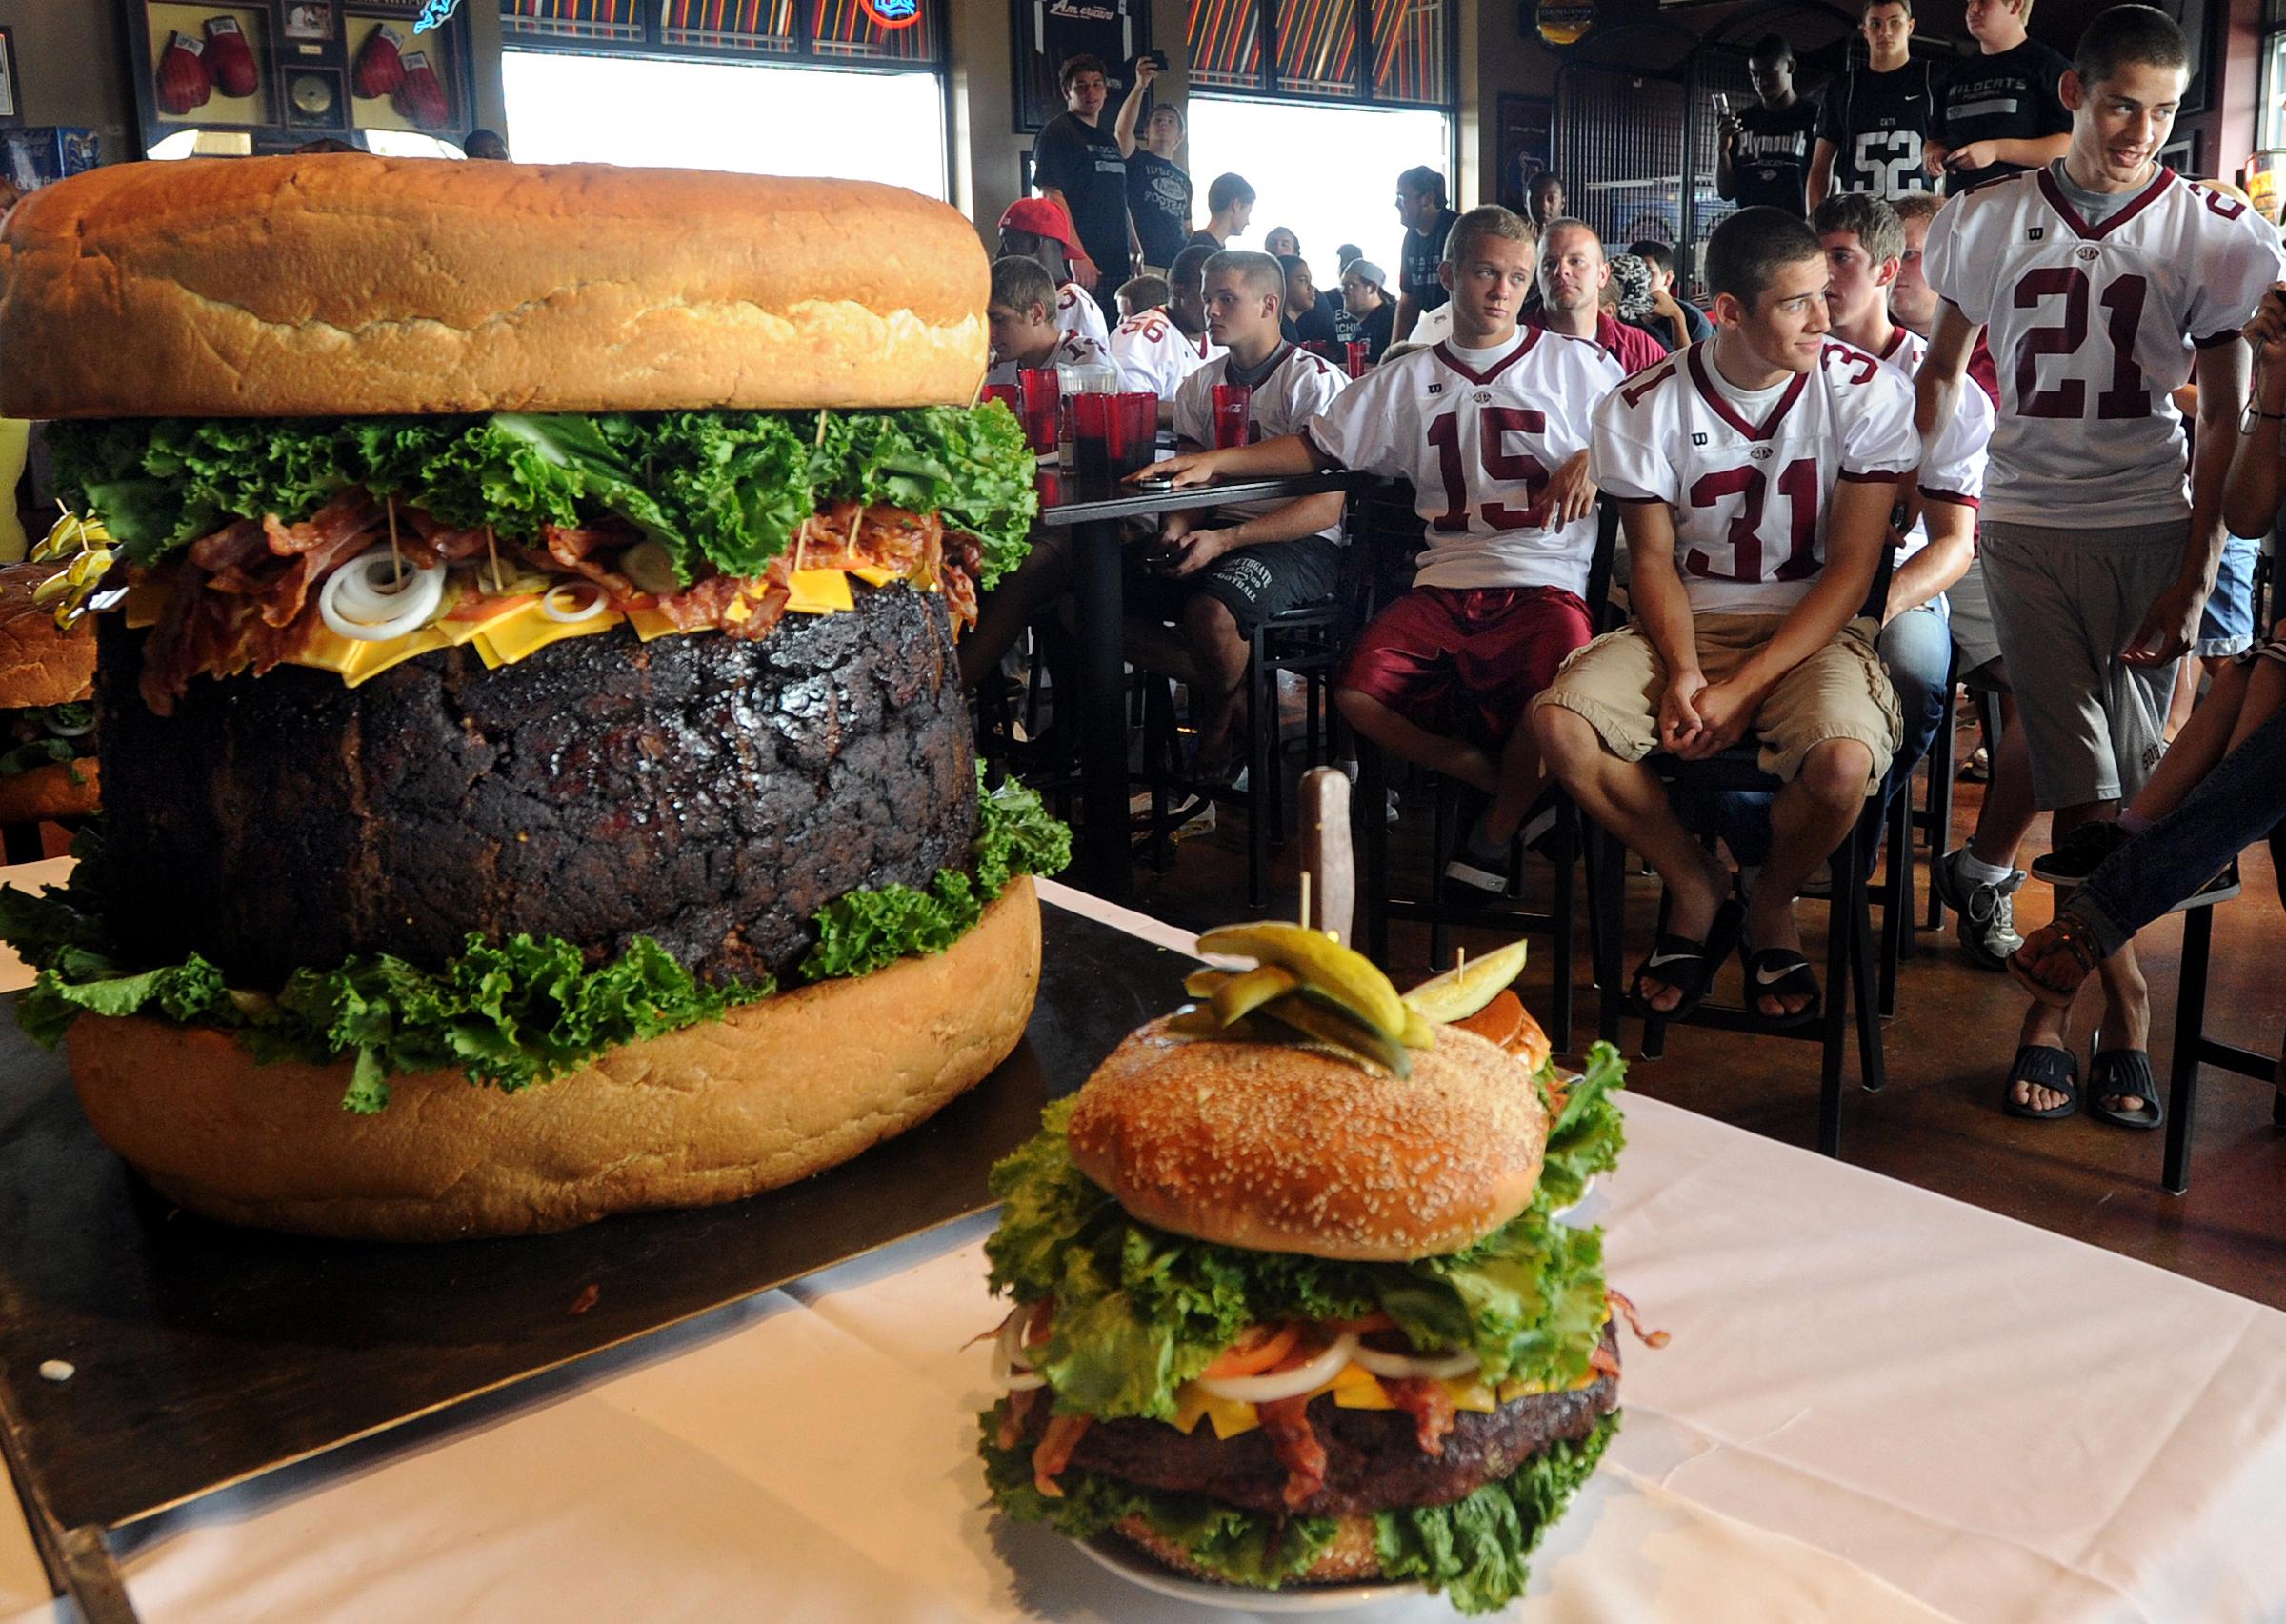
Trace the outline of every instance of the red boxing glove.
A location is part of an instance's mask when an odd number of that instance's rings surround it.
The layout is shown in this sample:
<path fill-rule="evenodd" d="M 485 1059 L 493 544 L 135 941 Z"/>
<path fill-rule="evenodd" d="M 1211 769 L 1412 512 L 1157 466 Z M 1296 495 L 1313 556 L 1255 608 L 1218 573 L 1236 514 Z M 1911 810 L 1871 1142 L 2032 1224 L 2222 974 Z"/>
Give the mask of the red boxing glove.
<path fill-rule="evenodd" d="M 172 31 L 157 64 L 155 89 L 157 107 L 170 116 L 181 117 L 205 105 L 211 98 L 212 83 L 203 57 L 204 42 L 188 37 L 178 30 Z"/>
<path fill-rule="evenodd" d="M 450 122 L 451 110 L 445 91 L 430 66 L 426 53 L 416 51 L 403 59 L 404 84 L 391 99 L 396 110 L 423 130 L 442 129 Z"/>
<path fill-rule="evenodd" d="M 255 60 L 236 20 L 225 14 L 206 20 L 204 61 L 212 85 L 228 97 L 246 97 L 254 94 L 260 82 Z"/>
<path fill-rule="evenodd" d="M 405 87 L 406 73 L 401 55 L 404 38 L 392 28 L 382 24 L 371 33 L 360 50 L 352 70 L 352 89 L 357 97 L 369 99 L 394 95 Z"/>

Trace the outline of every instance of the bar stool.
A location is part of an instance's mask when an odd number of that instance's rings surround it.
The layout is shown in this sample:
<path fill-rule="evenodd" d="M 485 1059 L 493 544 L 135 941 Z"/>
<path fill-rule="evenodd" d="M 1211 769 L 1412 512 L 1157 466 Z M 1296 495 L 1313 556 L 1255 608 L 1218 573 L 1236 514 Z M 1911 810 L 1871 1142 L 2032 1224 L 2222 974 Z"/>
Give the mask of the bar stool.
<path fill-rule="evenodd" d="M 1821 1015 L 1815 1021 L 1791 1028 L 1771 1028 L 1744 1002 L 1733 1005 L 1704 1001 L 1678 1023 L 1669 1016 L 1644 1020 L 1641 1053 L 1646 1060 L 1662 1057 L 1667 1026 L 1684 1024 L 1761 1036 L 1815 1042 L 1822 1047 L 1817 1150 L 1838 1158 L 1841 1085 L 1852 1021 L 1852 995 L 1863 1089 L 1872 1093 L 1885 1087 L 1885 1070 L 1875 981 L 1877 962 L 1866 873 L 1886 824 L 1895 831 L 1876 797 L 1868 797 L 1866 809 L 1829 861 L 1833 878 Z M 1673 795 L 1725 792 L 1775 793 L 1783 783 L 1757 766 L 1755 746 L 1742 745 L 1700 762 L 1655 755 L 1650 762 Z M 1618 963 L 1624 939 L 1624 871 L 1608 861 L 1591 870 L 1610 970 L 1602 977 L 1601 1023 L 1607 1032 L 1617 1030 L 1626 992 Z M 1668 901 L 1662 894 L 1661 920 Z"/>
<path fill-rule="evenodd" d="M 2186 905 L 2168 1101 L 2162 1184 L 2171 1194 L 2187 1193 L 2191 1138 L 2199 1067 L 2207 1065 L 2276 1087 L 2280 1081 L 2278 1055 L 2259 1053 L 2209 1037 L 2204 1031 L 2214 914 L 2218 899 Z M 2286 825 L 2282 825 L 2269 837 L 2275 861 L 2286 863 Z M 2274 1123 L 2286 1128 L 2286 1094 L 2274 1093 L 2272 1114 Z"/>

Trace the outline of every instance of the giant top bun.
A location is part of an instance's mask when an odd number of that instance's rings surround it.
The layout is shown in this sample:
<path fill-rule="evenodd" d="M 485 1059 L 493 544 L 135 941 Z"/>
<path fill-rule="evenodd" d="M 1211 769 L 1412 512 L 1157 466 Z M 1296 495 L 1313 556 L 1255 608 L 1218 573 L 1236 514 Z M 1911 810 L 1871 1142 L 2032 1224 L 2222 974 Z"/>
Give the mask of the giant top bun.
<path fill-rule="evenodd" d="M 95 667 L 94 638 L 83 630 L 66 632 L 58 628 L 50 609 L 33 602 L 32 590 L 55 571 L 55 567 L 30 564 L 0 565 L 0 711 L 63 704 L 90 698 Z"/>
<path fill-rule="evenodd" d="M 1347 1260 L 1403 1261 L 1455 1251 L 1514 1219 L 1529 1205 L 1538 1179 L 1549 1123 L 1532 1074 L 1498 1045 L 1454 1026 L 1437 1028 L 1434 1047 L 1414 1053 L 1411 1077 L 1372 1076 L 1354 1065 L 1310 1050 L 1265 1043 L 1182 1038 L 1161 1018 L 1131 1033 L 1084 1085 L 1069 1120 L 1068 1138 L 1073 1162 L 1141 1221 L 1212 1243 Z"/>
<path fill-rule="evenodd" d="M 0 414 L 18 417 L 326 415 L 967 404 L 987 363 L 989 263 L 973 229 L 952 208 L 900 189 L 867 183 L 601 166 L 545 167 L 315 154 L 105 167 L 35 192 L 10 212 L 0 234 Z"/>

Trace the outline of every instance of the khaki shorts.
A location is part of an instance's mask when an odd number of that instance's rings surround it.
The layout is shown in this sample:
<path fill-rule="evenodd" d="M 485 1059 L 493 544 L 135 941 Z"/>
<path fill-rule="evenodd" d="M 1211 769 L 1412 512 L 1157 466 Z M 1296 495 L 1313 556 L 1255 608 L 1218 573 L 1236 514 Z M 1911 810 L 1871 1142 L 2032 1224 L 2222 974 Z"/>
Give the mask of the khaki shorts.
<path fill-rule="evenodd" d="M 1866 793 L 1874 794 L 1900 744 L 1901 728 L 1896 700 L 1868 631 L 1871 620 L 1857 620 L 1783 676 L 1756 710 L 1751 731 L 1760 746 L 1760 769 L 1790 782 L 1812 748 L 1830 739 L 1852 739 L 1867 746 L 1873 762 Z M 1629 762 L 1640 761 L 1656 751 L 1656 714 L 1667 686 L 1667 668 L 1650 639 L 1634 624 L 1595 639 L 1570 656 L 1534 707 L 1559 705 L 1585 717 L 1613 753 Z M 1694 631 L 1701 670 L 1711 682 L 1723 679 L 1777 632 L 1786 616 L 1704 614 L 1694 618 Z"/>

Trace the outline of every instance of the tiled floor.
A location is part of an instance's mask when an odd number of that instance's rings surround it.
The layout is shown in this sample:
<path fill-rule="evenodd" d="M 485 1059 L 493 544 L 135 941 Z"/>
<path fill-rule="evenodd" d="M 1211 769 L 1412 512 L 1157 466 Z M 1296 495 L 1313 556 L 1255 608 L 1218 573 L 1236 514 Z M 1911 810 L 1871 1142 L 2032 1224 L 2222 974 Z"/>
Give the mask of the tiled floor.
<path fill-rule="evenodd" d="M 2086 1115 L 2046 1125 L 2008 1118 L 1997 1110 L 2002 1074 L 2013 1052 L 2025 1000 L 2006 976 L 1975 968 L 1957 946 L 1949 917 L 1943 933 L 1921 933 L 1901 978 L 1896 1017 L 1885 1026 L 1890 1085 L 1880 1095 L 1850 1088 L 1843 1104 L 1842 1153 L 1852 1162 L 2286 1309 L 2286 1131 L 2273 1126 L 2267 1087 L 2210 1069 L 2203 1073 L 2189 1194 L 2177 1198 L 2160 1189 L 2161 1133 L 2123 1132 Z M 1818 1053 L 1815 1046 L 1682 1028 L 1672 1031 L 1663 1059 L 1634 1059 L 1640 1031 L 1632 1019 L 1622 1028 L 1634 1089 L 1773 1137 L 1806 1146 L 1814 1139 Z M 2243 858 L 2244 894 L 2217 912 L 2208 1016 L 2210 1036 L 2274 1053 L 2286 1028 L 2286 932 L 2268 852 L 2258 847 Z M 1184 842 L 1172 873 L 1138 871 L 1136 906 L 1193 930 L 1244 913 L 1244 815 L 1226 811 L 1216 832 Z M 2170 1064 L 2181 919 L 2176 915 L 2148 931 L 2141 946 L 2155 1004 L 2152 1053 L 2163 1083 Z M 1391 843 L 1401 888 L 1425 883 L 1427 811 L 1410 805 Z M 1391 971 L 1401 985 L 1428 972 L 1426 929 L 1393 929 Z M 1643 952 L 1656 898 L 1652 880 L 1631 882 L 1628 964 Z M 1292 912 L 1296 897 L 1296 851 L 1291 846 L 1275 856 L 1273 912 Z M 2018 927 L 2026 931 L 2050 916 L 2052 894 L 2035 881 L 2018 895 Z M 1521 983 L 1526 1001 L 1544 1012 L 1552 990 L 1544 952 Z M 1594 1033 L 1583 928 L 1578 1009 L 1583 1033 Z M 1814 957 L 1820 955 L 1824 907 L 1807 903 L 1801 912 Z M 1979 789 L 1960 786 L 1955 844 L 1975 819 Z M 2042 819 L 2020 861 L 2046 848 Z M 1739 974 L 1735 959 L 1720 985 L 1727 996 Z M 1963 752 L 1975 745 L 1974 729 L 1962 730 Z M 2075 1028 L 2084 1047 L 2088 1013 Z"/>

